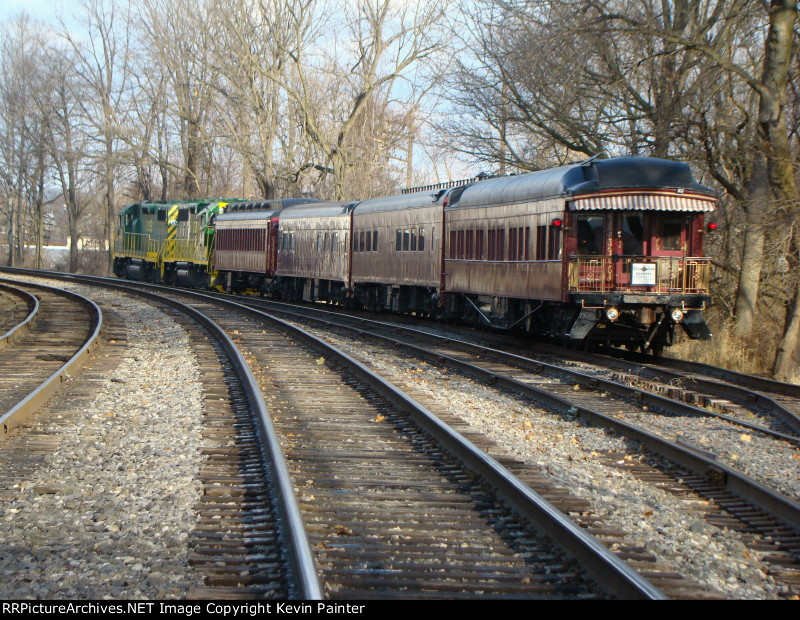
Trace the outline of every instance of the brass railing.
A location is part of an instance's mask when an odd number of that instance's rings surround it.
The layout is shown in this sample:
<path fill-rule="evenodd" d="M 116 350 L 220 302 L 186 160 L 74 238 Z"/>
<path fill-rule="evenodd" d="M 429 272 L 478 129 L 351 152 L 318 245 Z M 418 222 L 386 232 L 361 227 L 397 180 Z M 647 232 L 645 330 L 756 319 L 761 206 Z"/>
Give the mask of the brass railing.
<path fill-rule="evenodd" d="M 642 292 L 664 294 L 670 293 L 691 294 L 708 294 L 710 274 L 710 258 L 662 257 L 569 256 L 568 261 L 568 289 L 573 292 Z"/>

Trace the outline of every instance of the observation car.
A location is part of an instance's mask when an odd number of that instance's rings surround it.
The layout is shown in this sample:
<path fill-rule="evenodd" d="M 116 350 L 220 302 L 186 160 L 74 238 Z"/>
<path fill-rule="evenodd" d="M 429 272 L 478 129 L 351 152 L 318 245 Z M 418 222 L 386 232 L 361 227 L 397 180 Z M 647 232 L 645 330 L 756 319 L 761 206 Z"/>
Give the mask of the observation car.
<path fill-rule="evenodd" d="M 468 321 L 505 329 L 523 325 L 527 331 L 548 334 L 573 343 L 600 342 L 658 352 L 673 341 L 674 327 L 679 323 L 692 340 L 712 337 L 701 312 L 712 303 L 709 293 L 710 259 L 703 256 L 704 214 L 716 209 L 715 192 L 693 181 L 689 165 L 662 159 L 630 157 L 591 161 L 538 172 L 492 179 L 469 185 L 450 199 L 444 210 L 447 245 L 443 271 L 446 313 Z"/>

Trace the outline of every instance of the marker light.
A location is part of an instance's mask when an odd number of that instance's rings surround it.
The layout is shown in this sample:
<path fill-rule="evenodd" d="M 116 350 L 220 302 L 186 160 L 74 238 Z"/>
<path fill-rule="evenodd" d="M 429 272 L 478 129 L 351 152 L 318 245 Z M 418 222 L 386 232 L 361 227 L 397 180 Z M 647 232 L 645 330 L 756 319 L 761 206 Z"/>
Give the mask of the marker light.
<path fill-rule="evenodd" d="M 672 319 L 675 323 L 679 323 L 683 318 L 684 314 L 682 310 L 677 308 L 673 308 L 675 309 L 672 309 L 670 315 Z"/>
<path fill-rule="evenodd" d="M 607 319 L 612 322 L 616 321 L 619 317 L 619 310 L 614 307 L 609 307 L 605 312 Z"/>

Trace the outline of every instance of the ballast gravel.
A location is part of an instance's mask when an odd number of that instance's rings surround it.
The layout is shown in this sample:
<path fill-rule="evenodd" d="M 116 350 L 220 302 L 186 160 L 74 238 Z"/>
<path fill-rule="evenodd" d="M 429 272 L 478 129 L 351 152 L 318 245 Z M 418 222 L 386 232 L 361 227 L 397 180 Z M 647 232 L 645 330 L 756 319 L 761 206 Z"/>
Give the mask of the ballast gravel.
<path fill-rule="evenodd" d="M 88 408 L 72 415 L 74 420 L 64 431 L 60 443 L 30 479 L 22 481 L 0 498 L 0 536 L 5 541 L 0 563 L 0 599 L 44 598 L 107 599 L 159 599 L 184 597 L 188 589 L 202 585 L 190 566 L 188 540 L 195 522 L 194 506 L 201 494 L 198 476 L 202 398 L 198 367 L 185 330 L 168 316 L 146 303 L 100 290 L 53 282 L 53 286 L 73 289 L 116 311 L 125 320 L 129 344 L 118 367 L 96 389 L 97 396 Z M 49 404 L 50 414 L 58 414 L 58 401 Z"/>
<path fill-rule="evenodd" d="M 485 387 L 475 381 L 411 358 L 400 357 L 370 341 L 369 347 L 323 330 L 304 326 L 349 354 L 361 360 L 381 374 L 402 377 L 445 409 L 456 414 L 476 431 L 489 437 L 512 455 L 537 468 L 555 483 L 591 502 L 593 512 L 603 518 L 604 524 L 629 533 L 628 541 L 640 545 L 683 574 L 708 587 L 710 594 L 733 599 L 776 599 L 785 588 L 770 576 L 759 552 L 747 547 L 737 532 L 716 527 L 704 521 L 700 513 L 691 511 L 686 501 L 640 480 L 624 470 L 604 465 L 600 456 L 610 451 L 629 454 L 619 458 L 638 458 L 636 449 L 626 439 L 575 422 L 562 415 L 547 410 L 528 400 Z"/>
<path fill-rule="evenodd" d="M 678 439 L 714 454 L 720 462 L 742 473 L 796 501 L 800 501 L 800 448 L 786 441 L 772 437 L 714 417 L 693 417 L 661 414 L 643 407 L 641 414 L 623 416 L 623 420 L 652 430 L 661 436 L 674 440 Z M 548 354 L 532 355 L 533 359 L 607 380 L 617 381 L 617 371 L 584 362 L 577 363 L 557 358 Z M 473 339 L 463 330 L 456 330 L 436 325 L 414 324 L 414 328 L 434 334 L 461 340 L 475 340 L 489 344 L 480 332 Z M 604 413 L 616 416 L 618 408 L 614 406 L 615 396 L 608 395 L 609 407 Z M 765 421 L 759 421 L 745 411 L 740 416 L 746 421 L 769 426 Z"/>

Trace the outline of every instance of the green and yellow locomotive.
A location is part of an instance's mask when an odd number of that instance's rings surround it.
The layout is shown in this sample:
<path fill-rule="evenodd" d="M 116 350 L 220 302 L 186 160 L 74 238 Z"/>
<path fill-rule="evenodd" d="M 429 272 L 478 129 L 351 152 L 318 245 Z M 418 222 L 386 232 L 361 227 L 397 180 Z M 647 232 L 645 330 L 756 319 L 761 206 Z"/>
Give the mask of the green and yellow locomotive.
<path fill-rule="evenodd" d="M 134 203 L 123 208 L 119 215 L 120 219 L 114 254 L 114 273 L 119 277 L 140 281 L 164 283 L 187 287 L 206 287 L 209 283 L 209 269 L 214 240 L 213 220 L 231 200 L 196 200 L 192 201 L 159 201 Z"/>

